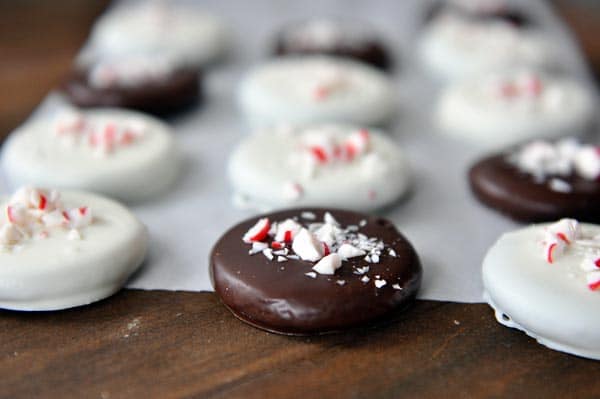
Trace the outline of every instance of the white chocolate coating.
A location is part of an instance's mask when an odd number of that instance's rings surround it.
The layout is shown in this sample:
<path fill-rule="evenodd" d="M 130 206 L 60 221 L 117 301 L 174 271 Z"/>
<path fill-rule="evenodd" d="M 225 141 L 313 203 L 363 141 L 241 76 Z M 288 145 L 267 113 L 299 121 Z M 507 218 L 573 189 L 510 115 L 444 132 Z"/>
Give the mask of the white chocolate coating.
<path fill-rule="evenodd" d="M 144 53 L 169 55 L 183 63 L 188 63 L 194 65 L 203 65 L 213 62 L 225 52 L 229 40 L 227 31 L 222 21 L 216 17 L 190 5 L 179 5 L 161 1 L 148 1 L 124 7 L 116 10 L 102 17 L 95 26 L 92 33 L 92 42 L 103 54 L 121 54 Z"/>
<path fill-rule="evenodd" d="M 350 20 L 327 18 L 312 18 L 297 23 L 282 30 L 282 37 L 284 42 L 289 45 L 294 45 L 319 48 L 326 50 L 335 48 L 339 46 L 343 46 L 348 48 L 359 47 L 370 41 L 378 39 L 373 31 L 363 23 Z"/>
<path fill-rule="evenodd" d="M 349 123 L 359 125 L 379 125 L 389 121 L 393 114 L 395 104 L 392 83 L 383 73 L 369 66 L 353 61 L 323 56 L 307 56 L 303 57 L 290 57 L 275 59 L 250 71 L 242 82 L 239 91 L 239 101 L 243 110 L 251 124 L 262 127 L 288 123 L 296 125 L 326 122 Z M 318 90 L 328 93 L 320 98 Z"/>
<path fill-rule="evenodd" d="M 515 66 L 550 67 L 556 60 L 555 50 L 552 46 L 552 42 L 545 38 L 538 32 L 532 30 L 518 29 L 503 21 L 474 21 L 451 13 L 437 18 L 430 23 L 424 33 L 419 46 L 420 56 L 424 64 L 434 75 L 447 79 L 463 78 L 485 72 L 506 70 Z"/>
<path fill-rule="evenodd" d="M 49 234 L 47 238 L 36 237 L 28 238 L 13 248 L 0 250 L 0 308 L 20 310 L 54 310 L 83 305 L 99 300 L 111 295 L 120 289 L 131 274 L 141 265 L 147 250 L 147 230 L 136 217 L 123 206 L 106 198 L 80 191 L 63 191 L 60 198 L 66 207 L 88 206 L 94 213 L 94 222 L 81 230 L 81 239 L 72 239 L 69 230 L 59 226 L 48 229 Z M 3 197 L 0 201 L 0 208 L 5 209 L 8 199 Z M 6 212 L 2 212 L 0 224 L 6 223 Z"/>
<path fill-rule="evenodd" d="M 52 119 L 39 120 L 23 127 L 13 133 L 4 145 L 2 156 L 2 168 L 13 186 L 28 185 L 89 190 L 127 201 L 137 201 L 149 199 L 165 192 L 173 183 L 179 173 L 179 158 L 170 129 L 157 119 L 136 112 L 113 109 L 83 111 L 84 116 L 95 124 L 101 125 L 111 121 L 117 124 L 133 122 L 144 126 L 144 135 L 129 145 L 117 148 L 114 152 L 100 155 L 83 140 L 81 143 L 72 143 L 57 136 Z"/>
<path fill-rule="evenodd" d="M 489 250 L 483 262 L 483 277 L 486 301 L 496 310 L 496 317 L 501 324 L 522 330 L 542 344 L 552 349 L 594 359 L 600 359 L 600 291 L 591 291 L 586 285 L 585 272 L 580 268 L 585 252 L 570 249 L 551 264 L 546 261 L 541 241 L 547 224 L 540 224 L 505 234 Z M 587 224 L 582 224 L 583 235 L 597 236 L 600 232 L 600 226 Z"/>
<path fill-rule="evenodd" d="M 436 111 L 437 123 L 443 132 L 474 142 L 486 147 L 501 147 L 534 138 L 554 138 L 566 135 L 584 134 L 594 120 L 595 102 L 590 91 L 577 81 L 567 78 L 545 76 L 523 71 L 514 71 L 509 73 L 487 75 L 454 83 L 446 88 L 441 94 Z M 541 85 L 540 91 L 535 94 L 528 92 L 526 83 L 532 75 Z M 508 96 L 502 93 L 503 87 L 507 84 L 516 92 Z"/>
<path fill-rule="evenodd" d="M 241 205 L 262 209 L 312 206 L 345 208 L 353 210 L 366 211 L 377 209 L 396 201 L 406 193 L 410 184 L 410 170 L 406 159 L 401 150 L 392 140 L 380 133 L 370 131 L 369 149 L 349 162 L 333 162 L 329 164 L 316 164 L 310 160 L 310 154 L 303 149 L 306 144 L 307 134 L 333 138 L 341 142 L 358 129 L 337 125 L 315 125 L 314 127 L 288 132 L 282 132 L 272 129 L 252 135 L 242 141 L 234 151 L 229 161 L 228 174 L 237 199 L 244 199 Z M 293 187 L 298 187 L 297 191 L 292 191 Z"/>

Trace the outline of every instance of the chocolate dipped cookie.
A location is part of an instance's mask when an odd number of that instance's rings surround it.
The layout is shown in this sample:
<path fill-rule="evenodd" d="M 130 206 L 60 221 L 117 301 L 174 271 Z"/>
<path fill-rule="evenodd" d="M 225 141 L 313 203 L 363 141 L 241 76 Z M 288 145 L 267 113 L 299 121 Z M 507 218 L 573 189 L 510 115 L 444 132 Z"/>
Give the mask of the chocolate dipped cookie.
<path fill-rule="evenodd" d="M 583 145 L 572 139 L 565 139 L 557 142 L 534 141 L 506 153 L 496 154 L 485 158 L 475 164 L 469 171 L 469 181 L 473 193 L 482 203 L 514 219 L 525 222 L 549 221 L 565 217 L 569 217 L 588 222 L 596 222 L 600 220 L 600 180 L 600 153 L 597 146 Z"/>
<path fill-rule="evenodd" d="M 236 317 L 256 327 L 276 333 L 298 335 L 327 333 L 370 324 L 388 317 L 393 312 L 403 309 L 414 300 L 421 283 L 422 270 L 419 258 L 409 241 L 387 220 L 347 211 L 310 208 L 287 210 L 251 218 L 235 226 L 225 233 L 214 246 L 210 259 L 210 274 L 216 293 Z"/>

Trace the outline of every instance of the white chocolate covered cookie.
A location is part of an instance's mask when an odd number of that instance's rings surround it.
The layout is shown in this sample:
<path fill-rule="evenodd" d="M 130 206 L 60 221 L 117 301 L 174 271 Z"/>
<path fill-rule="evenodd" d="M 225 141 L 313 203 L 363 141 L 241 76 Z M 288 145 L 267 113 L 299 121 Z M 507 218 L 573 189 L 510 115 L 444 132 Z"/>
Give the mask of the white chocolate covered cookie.
<path fill-rule="evenodd" d="M 242 141 L 232 154 L 229 165 L 229 177 L 237 198 L 251 207 L 271 209 L 293 206 L 310 206 L 337 207 L 356 210 L 372 210 L 390 204 L 405 194 L 409 186 L 410 173 L 407 161 L 399 147 L 391 140 L 380 133 L 342 125 L 315 125 L 310 127 L 291 129 L 269 129 L 250 136 Z"/>
<path fill-rule="evenodd" d="M 138 219 L 120 204 L 106 198 L 80 191 L 63 191 L 21 188 L 11 198 L 0 198 L 0 207 L 5 210 L 0 217 L 0 308 L 19 310 L 55 310 L 88 304 L 111 295 L 120 289 L 128 278 L 142 264 L 147 248 L 147 231 Z"/>
<path fill-rule="evenodd" d="M 227 31 L 222 21 L 218 18 L 201 10 L 194 6 L 154 0 L 125 6 L 110 12 L 101 18 L 93 29 L 91 42 L 101 54 L 122 54 L 126 55 L 138 53 L 147 54 L 158 54 L 172 57 L 184 63 L 201 66 L 213 62 L 225 52 L 229 40 Z"/>
<path fill-rule="evenodd" d="M 69 110 L 60 113 L 53 119 L 42 119 L 24 126 L 12 134 L 4 146 L 2 157 L 2 166 L 10 182 L 16 186 L 29 184 L 49 187 L 83 189 L 100 193 L 127 201 L 144 200 L 162 193 L 173 183 L 179 172 L 179 160 L 170 128 L 156 119 L 136 112 L 113 109 L 100 109 L 81 112 Z"/>
<path fill-rule="evenodd" d="M 430 22 L 424 33 L 419 46 L 420 54 L 423 64 L 435 75 L 447 79 L 462 78 L 491 71 L 500 71 L 519 66 L 549 68 L 556 60 L 556 51 L 552 42 L 533 29 L 521 29 L 511 24 L 501 20 L 479 20 L 451 13 L 439 17 Z"/>
<path fill-rule="evenodd" d="M 519 329 L 536 339 L 540 343 L 552 349 L 594 359 L 600 359 L 600 272 L 600 225 L 580 224 L 572 219 L 563 219 L 555 223 L 535 225 L 503 235 L 488 252 L 483 263 L 483 278 L 486 299 L 495 310 L 497 320 L 506 326 Z"/>
<path fill-rule="evenodd" d="M 349 123 L 360 125 L 378 125 L 388 122 L 393 115 L 395 103 L 392 85 L 388 77 L 374 68 L 354 61 L 324 56 L 304 56 L 279 58 L 257 67 L 248 73 L 242 83 L 239 92 L 239 100 L 242 108 L 251 124 L 263 127 L 286 123 L 297 125 L 326 122 Z"/>
<path fill-rule="evenodd" d="M 530 71 L 515 71 L 506 73 L 486 75 L 452 84 L 443 91 L 437 106 L 437 123 L 443 132 L 472 141 L 487 147 L 501 147 L 534 138 L 553 138 L 565 135 L 584 134 L 594 120 L 595 102 L 589 90 L 577 81 L 567 78 L 550 76 Z"/>

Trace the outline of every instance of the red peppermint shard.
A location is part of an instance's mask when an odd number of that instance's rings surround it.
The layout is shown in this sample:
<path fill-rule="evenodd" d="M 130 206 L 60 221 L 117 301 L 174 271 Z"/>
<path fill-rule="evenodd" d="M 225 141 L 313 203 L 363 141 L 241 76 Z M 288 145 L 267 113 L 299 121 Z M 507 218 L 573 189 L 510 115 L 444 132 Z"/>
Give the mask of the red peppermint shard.
<path fill-rule="evenodd" d="M 321 244 L 323 244 L 324 250 L 324 255 L 322 256 L 326 256 L 330 254 L 330 249 L 328 245 L 324 242 Z"/>
<path fill-rule="evenodd" d="M 554 243 L 550 245 L 548 249 L 547 258 L 548 263 L 552 264 L 553 262 L 553 254 L 555 249 L 557 245 L 558 244 Z"/>
<path fill-rule="evenodd" d="M 273 241 L 271 244 L 271 248 L 275 249 L 276 250 L 283 249 L 285 246 L 286 245 L 282 243 L 277 241 Z"/>
<path fill-rule="evenodd" d="M 564 233 L 559 232 L 559 233 L 556 234 L 558 238 L 565 242 L 565 243 L 570 244 L 570 242 L 569 240 Z"/>
<path fill-rule="evenodd" d="M 47 199 L 44 195 L 40 194 L 39 202 L 38 207 L 41 210 L 45 210 L 47 203 Z"/>
<path fill-rule="evenodd" d="M 600 280 L 597 281 L 589 284 L 588 285 L 589 289 L 593 291 L 600 289 Z"/>
<path fill-rule="evenodd" d="M 327 161 L 327 155 L 325 151 L 322 147 L 315 146 L 309 147 L 312 154 L 317 160 L 320 163 L 326 163 Z"/>
<path fill-rule="evenodd" d="M 267 238 L 270 227 L 270 223 L 268 218 L 262 218 L 252 227 L 247 231 L 243 237 L 243 241 L 247 243 L 258 242 L 265 240 Z"/>

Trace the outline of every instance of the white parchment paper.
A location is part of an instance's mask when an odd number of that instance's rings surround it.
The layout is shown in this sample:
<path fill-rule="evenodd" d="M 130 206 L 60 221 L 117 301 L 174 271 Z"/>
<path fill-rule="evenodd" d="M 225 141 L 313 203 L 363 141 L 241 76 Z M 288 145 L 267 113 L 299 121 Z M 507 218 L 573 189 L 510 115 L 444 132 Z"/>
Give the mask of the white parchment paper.
<path fill-rule="evenodd" d="M 199 291 L 212 290 L 208 274 L 208 258 L 211 247 L 221 233 L 240 220 L 252 216 L 252 212 L 236 210 L 231 203 L 231 193 L 225 174 L 228 155 L 239 140 L 250 133 L 235 104 L 236 87 L 245 69 L 266 58 L 274 32 L 288 21 L 310 16 L 333 15 L 367 20 L 377 27 L 395 54 L 399 66 L 393 78 L 399 101 L 397 118 L 389 133 L 403 145 L 414 169 L 414 188 L 410 196 L 401 203 L 382 211 L 415 245 L 424 266 L 424 279 L 420 298 L 474 303 L 482 301 L 481 262 L 486 251 L 501 233 L 519 226 L 478 204 L 468 190 L 466 174 L 469 165 L 486 152 L 438 134 L 430 121 L 436 94 L 440 86 L 422 73 L 413 56 L 426 1 L 414 0 L 395 1 L 333 0 L 299 1 L 254 0 L 247 2 L 228 0 L 202 1 L 202 7 L 222 16 L 232 29 L 233 48 L 228 59 L 207 72 L 205 83 L 207 91 L 205 103 L 197 109 L 168 120 L 173 128 L 185 160 L 180 180 L 169 195 L 151 202 L 133 205 L 132 209 L 149 228 L 151 235 L 149 256 L 143 268 L 127 284 L 131 288 Z M 533 14 L 535 19 L 564 52 L 562 70 L 591 84 L 583 59 L 564 26 L 544 3 L 533 0 L 516 3 Z M 65 102 L 56 94 L 49 96 L 30 118 L 47 117 Z M 118 3 L 108 12 L 120 12 Z"/>

